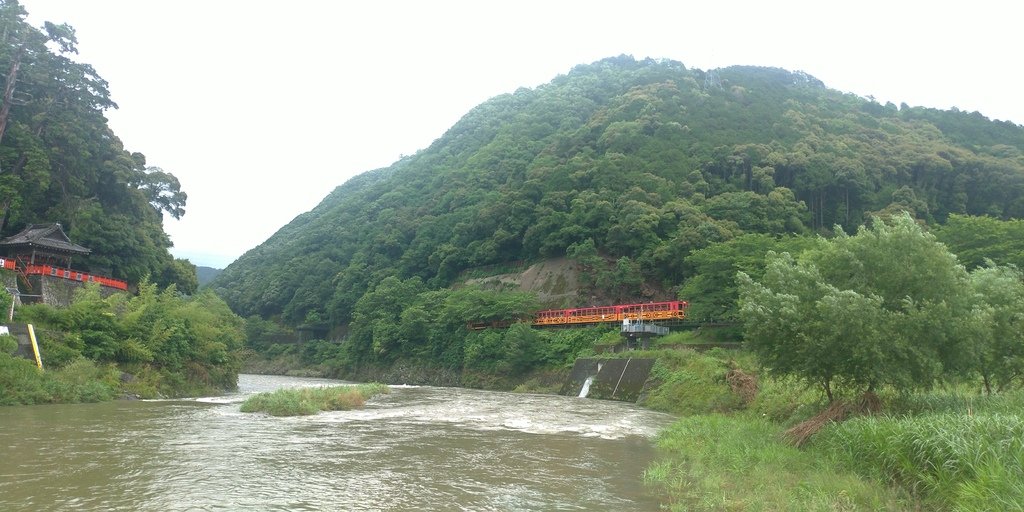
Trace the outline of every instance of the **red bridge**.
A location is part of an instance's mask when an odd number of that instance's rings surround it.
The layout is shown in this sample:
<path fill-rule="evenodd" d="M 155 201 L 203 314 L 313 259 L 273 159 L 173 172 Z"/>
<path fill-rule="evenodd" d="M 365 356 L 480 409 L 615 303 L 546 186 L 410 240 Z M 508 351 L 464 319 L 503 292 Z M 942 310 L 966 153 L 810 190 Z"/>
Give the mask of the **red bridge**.
<path fill-rule="evenodd" d="M 106 287 L 122 290 L 128 290 L 128 283 L 122 280 L 71 269 L 71 256 L 76 255 L 87 255 L 92 251 L 70 241 L 60 224 L 32 224 L 16 235 L 0 240 L 0 254 L 6 253 L 9 257 L 0 259 L 0 267 L 18 272 L 28 288 L 32 288 L 28 281 L 28 276 L 48 276 L 80 282 L 94 282 Z"/>

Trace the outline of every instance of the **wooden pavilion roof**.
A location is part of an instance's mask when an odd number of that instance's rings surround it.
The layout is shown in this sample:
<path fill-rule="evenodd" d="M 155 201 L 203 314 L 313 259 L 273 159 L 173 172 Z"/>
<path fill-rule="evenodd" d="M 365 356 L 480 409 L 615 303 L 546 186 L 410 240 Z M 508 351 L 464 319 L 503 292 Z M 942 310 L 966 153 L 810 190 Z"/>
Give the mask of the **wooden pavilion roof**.
<path fill-rule="evenodd" d="M 26 249 L 31 249 L 68 254 L 89 254 L 91 250 L 71 242 L 59 223 L 50 224 L 32 224 L 19 233 L 0 241 L 0 250 L 6 250 L 10 252 Z"/>

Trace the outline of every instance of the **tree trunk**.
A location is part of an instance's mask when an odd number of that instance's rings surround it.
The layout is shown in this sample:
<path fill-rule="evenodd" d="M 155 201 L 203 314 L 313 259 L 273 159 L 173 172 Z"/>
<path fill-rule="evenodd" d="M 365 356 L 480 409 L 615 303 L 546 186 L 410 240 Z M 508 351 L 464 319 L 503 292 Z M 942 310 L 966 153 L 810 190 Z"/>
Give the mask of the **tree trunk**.
<path fill-rule="evenodd" d="M 2 142 L 9 116 L 11 103 L 16 83 L 18 71 L 20 66 L 20 59 L 24 46 L 22 45 L 16 52 L 12 59 L 11 66 L 7 75 L 2 100 L 2 105 L 0 105 L 0 142 Z"/>

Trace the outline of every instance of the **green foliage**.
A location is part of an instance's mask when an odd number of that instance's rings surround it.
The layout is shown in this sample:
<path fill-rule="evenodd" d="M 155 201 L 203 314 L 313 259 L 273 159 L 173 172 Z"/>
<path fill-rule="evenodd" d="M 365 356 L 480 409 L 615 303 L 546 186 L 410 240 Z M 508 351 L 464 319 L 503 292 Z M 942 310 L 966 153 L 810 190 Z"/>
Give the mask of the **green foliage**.
<path fill-rule="evenodd" d="M 964 372 L 971 366 L 961 337 L 955 335 L 961 320 L 969 310 L 968 276 L 952 254 L 919 227 L 908 215 L 895 217 L 890 224 L 879 222 L 853 236 L 840 235 L 795 260 L 787 254 L 769 256 L 769 264 L 760 283 L 741 273 L 741 314 L 749 345 L 775 374 L 796 376 L 821 386 L 831 400 L 834 386 L 856 390 L 873 389 L 887 383 L 898 389 L 928 387 L 944 374 Z"/>
<path fill-rule="evenodd" d="M 774 377 L 767 375 L 759 375 L 757 393 L 753 400 L 747 404 L 746 412 L 752 416 L 764 418 L 782 426 L 792 426 L 811 417 L 827 407 L 825 397 L 820 388 L 813 387 L 793 377 Z"/>
<path fill-rule="evenodd" d="M 645 481 L 662 486 L 672 498 L 674 510 L 905 510 L 909 504 L 898 495 L 850 471 L 838 468 L 816 452 L 802 451 L 781 441 L 781 427 L 761 418 L 743 416 L 702 415 L 682 418 L 659 435 L 656 443 L 663 453 L 663 458 L 645 471 Z"/>
<path fill-rule="evenodd" d="M 890 481 L 923 498 L 926 508 L 957 510 L 1012 510 L 1024 508 L 1024 427 L 1018 410 L 1011 414 L 971 414 L 969 409 L 953 413 L 931 414 L 913 417 L 867 417 L 850 420 L 824 430 L 814 441 L 814 447 L 827 452 L 844 466 L 879 481 Z"/>
<path fill-rule="evenodd" d="M 14 353 L 18 348 L 18 344 L 17 340 L 13 335 L 5 334 L 0 336 L 0 355 L 10 355 Z"/>
<path fill-rule="evenodd" d="M 240 365 L 237 354 L 244 340 L 244 322 L 232 313 L 225 303 L 210 292 L 202 292 L 187 298 L 178 294 L 173 286 L 158 292 L 156 285 L 142 282 L 137 296 L 117 294 L 102 298 L 98 285 L 91 284 L 83 288 L 69 307 L 60 309 L 39 305 L 18 309 L 18 320 L 35 324 L 46 366 L 67 371 L 87 363 L 109 368 L 116 366 L 135 377 L 135 381 L 124 387 L 145 396 L 180 396 L 193 395 L 235 387 Z M 55 393 L 52 400 L 81 400 L 80 396 L 104 396 L 100 393 L 86 394 L 77 392 Z M 116 390 L 120 379 L 114 379 L 106 384 Z"/>
<path fill-rule="evenodd" d="M 6 320 L 7 318 L 6 316 L 10 310 L 14 298 L 11 294 L 7 292 L 6 288 L 0 288 L 0 314 L 6 315 L 2 317 Z M 0 273 L 5 274 L 8 272 L 5 270 L 0 270 Z"/>
<path fill-rule="evenodd" d="M 971 342 L 975 366 L 982 379 L 987 391 L 991 393 L 994 387 L 1003 390 L 1018 382 L 1024 374 L 1024 274 L 1014 266 L 1002 267 L 993 266 L 978 268 L 971 272 L 971 287 L 975 304 L 964 322 L 963 336 Z"/>
<path fill-rule="evenodd" d="M 690 306 L 687 313 L 690 319 L 701 321 L 738 321 L 738 293 L 737 272 L 743 272 L 755 279 L 760 279 L 764 272 L 768 252 L 797 254 L 812 247 L 820 241 L 816 238 L 787 236 L 780 237 L 764 234 L 746 234 L 735 238 L 694 251 L 685 259 L 686 265 L 692 269 L 692 277 L 686 280 L 678 293 L 680 299 L 690 301 Z"/>
<path fill-rule="evenodd" d="M 113 399 L 117 392 L 117 380 L 118 372 L 111 366 L 99 366 L 87 359 L 79 358 L 61 368 L 40 371 L 33 361 L 0 353 L 0 405 L 83 402 L 93 402 Z"/>
<path fill-rule="evenodd" d="M 367 400 L 379 394 L 389 393 L 389 388 L 382 384 L 371 383 L 367 384 L 313 388 L 283 389 L 251 396 L 241 405 L 241 412 L 265 412 L 273 416 L 286 416 L 311 415 L 323 411 L 347 410 L 362 407 Z"/>
<path fill-rule="evenodd" d="M 703 88 L 705 73 L 671 61 L 637 60 L 624 56 L 582 65 L 544 85 L 493 98 L 470 111 L 431 146 L 384 169 L 368 172 L 339 186 L 312 211 L 297 217 L 258 248 L 231 264 L 211 285 L 237 312 L 299 324 L 310 310 L 338 325 L 355 320 L 359 300 L 393 278 L 402 284 L 418 277 L 422 291 L 450 286 L 464 270 L 567 255 L 584 266 L 584 278 L 604 296 L 625 298 L 641 283 L 659 283 L 668 289 L 686 281 L 695 309 L 702 302 L 700 292 L 720 290 L 700 316 L 723 318 L 732 315 L 733 275 L 708 254 L 688 262 L 690 254 L 746 234 L 796 235 L 827 231 L 837 224 L 849 231 L 868 220 L 870 213 L 912 210 L 919 219 L 942 222 L 952 214 L 990 215 L 1001 220 L 1024 215 L 1024 128 L 960 115 L 884 108 L 865 99 L 828 89 L 810 75 L 769 68 L 737 67 L 718 70 L 723 88 Z M 360 335 L 381 354 L 407 353 L 405 346 L 423 348 L 406 333 L 388 331 L 403 314 L 392 312 L 386 324 L 367 324 Z M 794 251 L 801 248 L 751 239 L 722 253 L 740 271 L 768 249 Z M 695 282 L 703 268 L 721 273 Z M 430 309 L 422 308 L 408 319 L 413 324 Z M 399 298 L 405 311 L 409 297 Z"/>
<path fill-rule="evenodd" d="M 956 254 L 961 262 L 970 269 L 985 266 L 987 259 L 1001 265 L 1011 264 L 1024 269 L 1024 220 L 1017 219 L 1003 220 L 987 216 L 950 215 L 945 224 L 934 227 L 934 232 L 938 240 L 947 245 L 952 252 Z"/>
<path fill-rule="evenodd" d="M 254 315 L 253 315 L 245 319 L 245 346 L 255 348 L 265 348 L 276 343 L 290 343 L 294 337 L 294 330 L 286 328 L 278 323 L 270 320 L 266 320 Z"/>
<path fill-rule="evenodd" d="M 0 98 L 5 107 L 0 116 L 0 213 L 3 219 L 1 236 L 10 236 L 32 223 L 60 222 L 72 240 L 91 249 L 91 254 L 75 262 L 85 270 L 137 282 L 148 275 L 162 286 L 178 284 L 183 291 L 195 290 L 194 266 L 182 260 L 176 261 L 167 250 L 172 245 L 161 224 L 164 212 L 177 219 L 183 215 L 187 197 L 175 176 L 158 168 L 147 166 L 144 154 L 128 152 L 109 128 L 105 112 L 118 106 L 111 100 L 108 85 L 91 65 L 74 60 L 77 42 L 73 27 L 48 23 L 44 31 L 29 24 L 23 7 L 16 2 L 5 2 L 0 11 L 0 23 L 4 27 L 0 50 L 0 69 L 6 70 L 3 82 L 11 97 Z"/>
<path fill-rule="evenodd" d="M 541 360 L 538 355 L 542 345 L 542 336 L 525 323 L 517 323 L 503 331 L 492 329 L 472 333 L 466 339 L 464 346 L 464 361 L 463 368 L 471 370 L 482 370 L 503 375 L 515 375 L 527 372 Z"/>
<path fill-rule="evenodd" d="M 740 409 L 744 405 L 740 397 L 731 391 L 725 377 L 730 365 L 736 363 L 712 354 L 706 354 L 685 350 L 680 351 L 667 350 L 656 352 L 657 360 L 650 376 L 656 384 L 643 403 L 646 407 L 678 414 L 690 414 L 731 411 Z"/>

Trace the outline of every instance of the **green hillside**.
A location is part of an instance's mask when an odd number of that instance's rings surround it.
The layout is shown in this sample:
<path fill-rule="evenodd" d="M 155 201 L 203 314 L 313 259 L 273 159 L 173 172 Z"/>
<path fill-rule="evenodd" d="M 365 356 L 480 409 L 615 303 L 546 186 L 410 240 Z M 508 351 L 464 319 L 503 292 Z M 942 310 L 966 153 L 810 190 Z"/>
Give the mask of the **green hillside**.
<path fill-rule="evenodd" d="M 315 209 L 298 217 L 225 269 L 210 286 L 240 314 L 282 319 L 285 323 L 322 322 L 337 326 L 352 321 L 359 299 L 388 277 L 417 284 L 416 291 L 449 287 L 465 269 L 563 256 L 607 270 L 594 286 L 629 288 L 630 283 L 653 282 L 664 290 L 675 290 L 702 271 L 713 271 L 692 255 L 715 244 L 757 234 L 785 245 L 784 234 L 828 234 L 836 224 L 850 232 L 874 214 L 907 210 L 926 224 L 943 224 L 951 214 L 984 215 L 1005 219 L 1024 217 L 1024 128 L 1011 123 L 993 122 L 976 113 L 883 105 L 829 88 L 810 75 L 771 68 L 734 67 L 708 72 L 687 68 L 681 63 L 620 56 L 577 67 L 544 85 L 499 96 L 476 107 L 426 149 L 382 169 L 367 172 L 334 189 Z"/>

